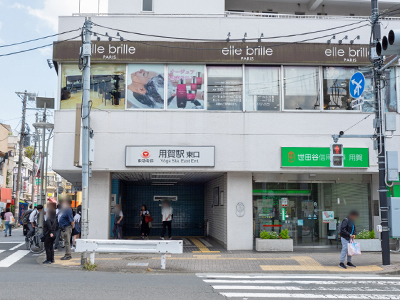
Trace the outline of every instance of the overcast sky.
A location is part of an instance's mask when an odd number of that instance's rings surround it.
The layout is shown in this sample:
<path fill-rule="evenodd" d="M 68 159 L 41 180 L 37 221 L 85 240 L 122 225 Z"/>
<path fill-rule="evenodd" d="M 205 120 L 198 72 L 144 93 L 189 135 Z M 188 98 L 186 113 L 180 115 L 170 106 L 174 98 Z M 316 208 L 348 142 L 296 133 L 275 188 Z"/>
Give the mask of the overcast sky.
<path fill-rule="evenodd" d="M 56 40 L 56 37 L 12 47 L 1 47 L 5 45 L 41 37 L 57 33 L 58 27 L 58 16 L 66 16 L 79 12 L 79 2 L 81 2 L 81 12 L 97 12 L 98 0 L 16 0 L 0 0 L 0 51 L 0 55 L 48 44 Z M 57 87 L 57 79 L 55 70 L 48 67 L 47 59 L 52 59 L 52 46 L 25 53 L 0 57 L 0 122 L 11 125 L 13 129 L 20 131 L 20 122 L 22 110 L 22 102 L 15 92 L 20 91 L 37 92 L 39 96 L 56 97 Z M 27 124 L 33 129 L 31 125 L 34 121 L 35 110 L 27 110 Z M 36 103 L 28 103 L 28 107 L 34 108 Z M 103 3 L 108 0 L 99 0 Z M 53 121 L 52 116 L 48 121 Z"/>

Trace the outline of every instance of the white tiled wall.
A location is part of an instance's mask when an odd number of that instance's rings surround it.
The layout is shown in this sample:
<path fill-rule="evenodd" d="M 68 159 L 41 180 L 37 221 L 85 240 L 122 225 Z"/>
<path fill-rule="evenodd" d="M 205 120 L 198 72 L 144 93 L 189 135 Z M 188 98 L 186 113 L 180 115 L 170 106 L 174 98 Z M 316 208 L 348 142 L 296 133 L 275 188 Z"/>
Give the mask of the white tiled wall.
<path fill-rule="evenodd" d="M 227 176 L 226 174 L 209 182 L 205 184 L 204 200 L 205 210 L 205 220 L 208 220 L 208 235 L 214 238 L 219 241 L 226 246 L 227 242 L 227 205 Z M 219 192 L 223 191 L 224 193 L 223 206 L 213 206 L 213 190 L 215 187 L 219 187 Z"/>

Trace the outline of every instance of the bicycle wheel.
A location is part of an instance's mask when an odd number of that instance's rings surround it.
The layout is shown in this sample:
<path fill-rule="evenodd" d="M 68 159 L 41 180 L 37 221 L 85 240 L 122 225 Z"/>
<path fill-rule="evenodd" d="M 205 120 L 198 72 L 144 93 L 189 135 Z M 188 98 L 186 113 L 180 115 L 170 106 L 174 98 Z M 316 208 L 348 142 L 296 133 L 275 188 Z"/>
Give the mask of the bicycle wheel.
<path fill-rule="evenodd" d="M 32 240 L 31 239 L 30 246 L 30 252 L 35 254 L 39 254 L 43 252 L 45 250 L 44 247 L 44 243 L 39 241 L 37 244 Z"/>

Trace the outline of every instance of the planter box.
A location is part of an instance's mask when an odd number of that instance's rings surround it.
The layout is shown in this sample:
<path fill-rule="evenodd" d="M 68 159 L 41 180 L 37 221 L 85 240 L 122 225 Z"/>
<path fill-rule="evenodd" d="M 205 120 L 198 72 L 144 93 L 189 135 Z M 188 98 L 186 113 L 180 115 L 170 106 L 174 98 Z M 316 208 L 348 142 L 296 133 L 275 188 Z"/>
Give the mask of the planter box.
<path fill-rule="evenodd" d="M 256 238 L 256 251 L 276 251 L 283 252 L 281 251 L 288 252 L 292 252 L 293 250 L 293 240 L 291 239 L 266 239 Z"/>
<path fill-rule="evenodd" d="M 359 243 L 360 243 L 361 252 L 380 252 L 381 250 L 381 240 L 379 239 L 356 239 L 355 241 Z"/>

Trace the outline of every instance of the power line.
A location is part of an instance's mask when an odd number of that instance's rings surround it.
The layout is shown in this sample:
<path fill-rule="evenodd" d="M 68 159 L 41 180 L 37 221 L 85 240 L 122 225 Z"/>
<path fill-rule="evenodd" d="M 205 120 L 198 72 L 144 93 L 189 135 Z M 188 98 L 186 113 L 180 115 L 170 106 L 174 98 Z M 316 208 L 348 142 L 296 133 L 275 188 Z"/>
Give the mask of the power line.
<path fill-rule="evenodd" d="M 203 39 L 189 38 L 155 35 L 142 33 L 118 29 L 98 24 L 92 22 L 93 25 L 111 30 L 127 33 L 143 36 L 170 39 L 180 40 L 195 41 L 207 41 L 214 42 L 218 41 L 225 42 L 227 39 Z M 360 20 L 362 21 L 355 22 L 350 24 L 319 30 L 294 34 L 279 36 L 264 37 L 250 38 L 246 38 L 246 40 L 264 40 L 290 37 L 299 36 L 317 33 L 333 30 L 341 28 L 347 27 L 365 22 L 369 22 L 369 20 Z M 230 39 L 230 41 L 242 41 L 241 37 L 240 39 Z"/>
<path fill-rule="evenodd" d="M 32 48 L 24 50 L 8 53 L 4 54 L 0 54 L 0 57 L 8 56 L 18 54 L 35 50 L 51 46 L 55 43 L 61 43 L 64 42 L 76 39 L 77 38 L 81 36 L 79 35 L 72 38 L 54 42 L 54 43 L 45 45 Z"/>
<path fill-rule="evenodd" d="M 342 31 L 333 33 L 327 35 L 311 38 L 306 39 L 299 41 L 289 42 L 273 45 L 264 45 L 270 47 L 268 48 L 283 46 L 293 44 L 301 43 L 315 40 L 328 37 L 339 34 L 344 33 L 358 29 L 363 27 L 370 26 L 370 24 L 366 24 L 357 27 Z M 175 46 L 169 45 L 153 44 L 148 42 L 128 40 L 124 39 L 124 41 L 133 42 L 142 44 L 150 46 L 154 46 L 166 48 L 182 49 L 193 50 L 220 50 L 222 49 L 216 48 L 199 48 L 189 47 Z M 91 31 L 91 33 L 95 33 L 98 35 L 104 36 L 105 37 L 119 39 L 119 37 L 115 37 L 95 32 Z M 259 45 L 261 46 L 249 47 L 247 48 L 249 49 L 256 49 L 263 45 Z M 239 49 L 244 49 L 242 48 L 236 48 Z"/>
<path fill-rule="evenodd" d="M 23 44 L 40 40 L 61 35 L 68 33 L 74 32 L 81 29 L 74 29 L 76 30 L 72 30 L 59 33 L 42 37 L 25 41 L 21 42 L 18 42 L 10 44 L 4 45 L 0 45 L 0 48 L 8 47 L 18 45 Z"/>

